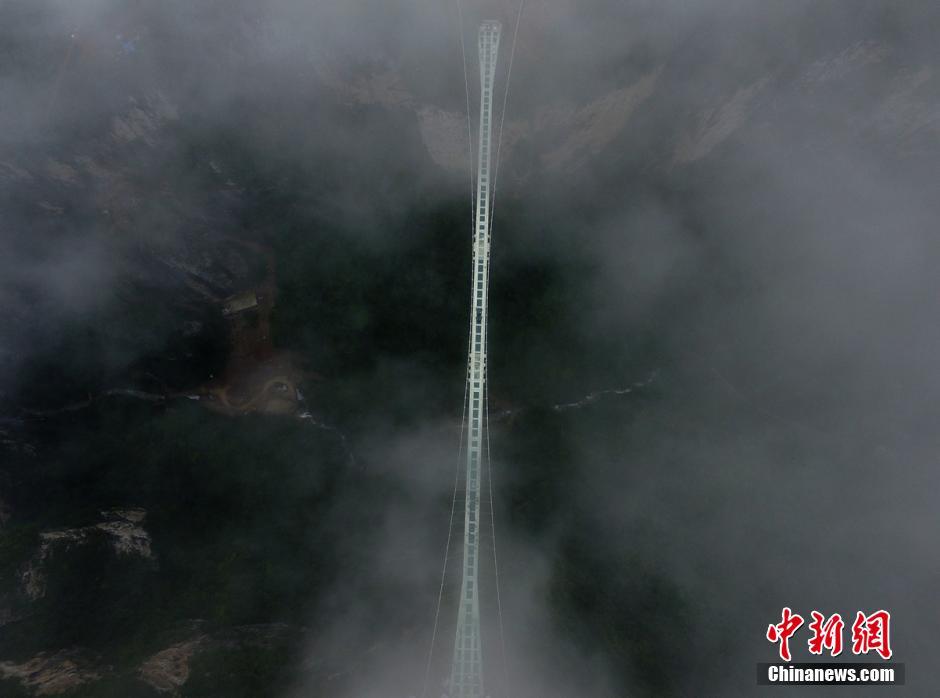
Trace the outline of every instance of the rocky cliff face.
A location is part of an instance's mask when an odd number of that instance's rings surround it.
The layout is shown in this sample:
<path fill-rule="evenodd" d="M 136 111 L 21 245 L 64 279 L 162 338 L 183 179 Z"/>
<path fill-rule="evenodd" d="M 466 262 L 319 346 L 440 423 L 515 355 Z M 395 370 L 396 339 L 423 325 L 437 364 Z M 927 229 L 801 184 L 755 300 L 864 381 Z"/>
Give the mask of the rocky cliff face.
<path fill-rule="evenodd" d="M 45 568 L 51 558 L 60 553 L 88 544 L 93 537 L 104 535 L 117 555 L 135 555 L 148 560 L 153 559 L 149 534 L 141 525 L 146 517 L 146 511 L 139 509 L 101 512 L 103 521 L 87 527 L 47 531 L 39 533 L 39 548 L 20 572 L 21 587 L 20 591 L 31 601 L 35 601 L 45 596 L 46 590 Z"/>
<path fill-rule="evenodd" d="M 102 670 L 107 671 L 107 667 L 101 667 L 100 657 L 90 656 L 89 653 L 78 650 L 63 650 L 52 654 L 42 653 L 23 663 L 6 662 L 0 663 L 0 675 L 5 679 L 17 682 L 32 695 L 44 696 L 66 694 L 88 683 L 96 682 L 102 678 Z"/>

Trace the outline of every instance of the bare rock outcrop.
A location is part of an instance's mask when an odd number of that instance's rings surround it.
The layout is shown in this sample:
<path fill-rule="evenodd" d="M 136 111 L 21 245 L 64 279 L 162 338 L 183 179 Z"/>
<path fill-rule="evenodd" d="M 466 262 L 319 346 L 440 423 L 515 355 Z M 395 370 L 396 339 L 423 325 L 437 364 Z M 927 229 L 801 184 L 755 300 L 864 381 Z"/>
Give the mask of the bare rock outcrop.
<path fill-rule="evenodd" d="M 7 661 L 0 662 L 0 676 L 6 679 L 18 679 L 23 687 L 40 696 L 61 695 L 83 684 L 99 680 L 109 671 L 111 667 L 102 667 L 97 657 L 81 649 L 67 649 L 52 653 L 42 652 L 22 663 Z"/>
<path fill-rule="evenodd" d="M 46 531 L 39 534 L 40 544 L 38 549 L 20 573 L 23 591 L 30 600 L 37 600 L 45 595 L 46 585 L 45 563 L 59 550 L 65 550 L 88 543 L 95 535 L 106 535 L 118 555 L 135 555 L 147 559 L 153 559 L 150 535 L 142 526 L 146 516 L 146 511 L 142 509 L 116 509 L 100 512 L 104 521 L 84 527 Z"/>
<path fill-rule="evenodd" d="M 200 635 L 171 646 L 154 654 L 142 663 L 138 671 L 140 678 L 156 690 L 162 693 L 176 693 L 188 680 L 190 673 L 190 662 L 192 658 L 200 649 L 206 645 L 209 639 L 207 635 Z"/>

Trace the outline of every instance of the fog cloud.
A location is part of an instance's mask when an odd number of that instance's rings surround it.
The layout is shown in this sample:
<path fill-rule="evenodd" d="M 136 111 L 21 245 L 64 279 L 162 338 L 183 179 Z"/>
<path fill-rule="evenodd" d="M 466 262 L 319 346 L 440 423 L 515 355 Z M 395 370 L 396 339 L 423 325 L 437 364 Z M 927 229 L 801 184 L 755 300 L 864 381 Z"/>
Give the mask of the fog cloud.
<path fill-rule="evenodd" d="M 922 2 L 558 2 L 529 2 L 515 56 L 494 238 L 492 398 L 496 500 L 511 696 L 753 695 L 753 664 L 773 656 L 762 634 L 784 606 L 844 614 L 884 607 L 895 613 L 897 658 L 908 663 L 911 695 L 927 694 L 919 674 L 934 648 L 935 540 L 937 357 L 937 98 L 936 7 Z M 2 311 L 8 318 L 0 387 L 12 392 L 34 347 L 29 311 L 51 307 L 46 337 L 156 278 L 174 293 L 200 283 L 199 303 L 236 291 L 251 257 L 223 258 L 231 237 L 278 239 L 278 216 L 303 212 L 313 240 L 332 235 L 391 259 L 411 251 L 417 210 L 436 210 L 466 199 L 464 142 L 443 163 L 434 155 L 464 133 L 464 92 L 455 5 L 435 2 L 125 3 L 89 1 L 10 4 L 0 10 L 0 95 L 0 194 L 3 207 Z M 418 694 L 437 594 L 456 453 L 456 414 L 434 414 L 458 392 L 463 370 L 429 363 L 430 348 L 376 360 L 362 379 L 383 395 L 357 417 L 354 449 L 386 497 L 333 501 L 330 514 L 350 528 L 350 557 L 321 601 L 306 668 L 340 667 L 336 681 L 315 686 L 342 696 Z M 463 7 L 471 86 L 476 75 L 474 26 L 486 15 L 512 26 L 516 3 L 466 3 Z M 452 649 L 453 603 L 443 604 L 432 675 L 438 689 Z M 488 599 L 485 637 L 494 695 L 504 695 L 492 598 Z M 651 385 L 562 412 L 552 406 L 643 381 L 656 370 Z M 115 375 L 161 343 L 153 338 L 123 351 Z M 272 215 L 251 217 L 263 204 L 289 190 Z M 169 280 L 150 270 L 153 260 L 176 268 Z"/>

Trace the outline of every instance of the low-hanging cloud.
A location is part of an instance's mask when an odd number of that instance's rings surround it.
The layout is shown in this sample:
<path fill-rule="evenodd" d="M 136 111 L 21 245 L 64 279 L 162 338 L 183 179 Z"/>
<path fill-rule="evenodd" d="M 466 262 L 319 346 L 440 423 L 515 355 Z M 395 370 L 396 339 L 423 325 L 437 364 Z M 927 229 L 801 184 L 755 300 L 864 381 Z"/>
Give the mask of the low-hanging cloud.
<path fill-rule="evenodd" d="M 930 493 L 936 491 L 937 297 L 936 75 L 940 65 L 930 32 L 938 13 L 929 3 L 845 2 L 529 2 L 518 39 L 494 238 L 494 277 L 519 296 L 493 299 L 493 312 L 526 312 L 493 332 L 493 351 L 516 352 L 495 362 L 491 391 L 510 416 L 493 428 L 509 685 L 519 697 L 687 694 L 753 695 L 753 663 L 773 656 L 761 633 L 784 605 L 830 612 L 889 607 L 896 615 L 896 651 L 911 668 L 928 665 L 935 622 L 917 616 L 931 605 L 937 570 Z M 226 244 L 212 232 L 259 234 L 241 215 L 261 194 L 290 182 L 324 193 L 295 205 L 327 210 L 344 237 L 388 254 L 407 249 L 411 209 L 465 199 L 464 167 L 435 165 L 418 121 L 439 109 L 448 134 L 463 122 L 464 89 L 454 6 L 435 2 L 183 3 L 131 8 L 112 0 L 6 6 L 0 42 L 21 58 L 0 68 L 0 180 L 5 208 L 2 283 L 74 319 L 125 291 L 126 260 L 158 250 L 213 259 Z M 418 405 L 446 403 L 450 392 L 416 355 L 379 358 L 367 377 L 417 420 L 371 411 L 356 428 L 356 453 L 388 496 L 331 503 L 336 521 L 369 523 L 350 540 L 357 547 L 320 603 L 308 660 L 340 674 L 317 689 L 355 696 L 419 693 L 436 599 L 456 448 L 456 417 L 430 415 Z M 467 3 L 464 8 L 471 86 L 475 76 L 475 22 L 493 14 L 511 29 L 516 3 Z M 108 165 L 128 194 L 98 213 L 76 209 L 101 194 L 83 156 Z M 223 136 L 195 168 L 178 147 L 189 128 Z M 658 370 L 649 387 L 560 413 L 551 406 L 642 381 Z M 431 686 L 446 675 L 453 609 L 444 603 Z M 541 477 L 524 430 L 552 431 L 557 442 Z M 528 392 L 499 370 L 544 365 L 555 369 Z M 152 202 L 164 181 L 193 182 L 167 206 L 132 206 L 135 197 Z M 16 330 L 3 341 L 7 356 L 28 356 L 30 332 Z M 11 384 L 22 363 L 5 359 L 0 390 Z M 506 694 L 497 650 L 486 670 Z M 496 648 L 492 600 L 487 608 L 487 648 Z M 557 503 L 544 519 L 525 494 Z M 133 230 L 133 244 L 116 247 L 106 235 Z M 586 630 L 564 612 L 583 601 Z M 512 287 L 512 272 L 532 273 L 532 287 Z M 257 179 L 244 178 L 239 157 L 252 162 Z M 237 261 L 223 276 L 237 287 Z M 910 694 L 927 694 L 912 674 Z M 575 564 L 588 578 L 570 582 Z M 312 689 L 302 676 L 296 694 Z"/>

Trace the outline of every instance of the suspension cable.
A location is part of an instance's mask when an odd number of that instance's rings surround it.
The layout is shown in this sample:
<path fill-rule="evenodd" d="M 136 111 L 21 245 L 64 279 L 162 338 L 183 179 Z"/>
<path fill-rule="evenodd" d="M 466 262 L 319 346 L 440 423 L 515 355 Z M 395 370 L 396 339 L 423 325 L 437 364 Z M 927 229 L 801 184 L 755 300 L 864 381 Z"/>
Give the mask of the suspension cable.
<path fill-rule="evenodd" d="M 469 177 L 472 223 L 475 216 L 475 196 L 474 179 L 475 175 L 472 130 L 472 118 L 470 92 L 470 83 L 468 75 L 465 41 L 463 27 L 464 26 L 461 0 L 457 0 L 458 22 L 458 29 L 460 41 L 465 88 L 469 163 Z M 471 229 L 476 229 L 472 224 Z"/>
<path fill-rule="evenodd" d="M 484 384 L 484 407 L 485 413 L 487 482 L 491 524 L 492 548 L 499 634 L 503 674 L 503 695 L 507 698 L 510 694 L 504 624 L 500 588 L 493 492 L 493 468 L 490 450 L 489 407 L 489 366 L 487 361 L 487 375 Z M 496 192 L 500 162 L 500 154 L 511 80 L 511 76 L 519 29 L 526 0 L 520 0 L 519 9 L 517 13 L 514 29 L 499 126 L 497 137 L 497 146 L 492 185 L 490 195 L 490 211 L 488 236 L 492 234 L 495 208 Z M 489 340 L 488 327 L 487 329 L 487 344 Z"/>
<path fill-rule="evenodd" d="M 500 122 L 497 137 L 497 147 L 491 191 L 490 212 L 490 228 L 489 233 L 491 234 L 494 219 L 495 199 L 500 163 L 500 154 L 502 138 L 510 88 L 511 76 L 519 29 L 526 0 L 520 0 L 519 9 L 516 17 L 511 48 L 502 108 L 500 118 Z"/>
<path fill-rule="evenodd" d="M 484 383 L 485 395 L 484 399 L 486 438 L 486 465 L 491 525 L 493 559 L 496 593 L 498 624 L 500 640 L 503 675 L 503 693 L 506 698 L 510 695 L 504 626 L 501 598 L 498 565 L 493 490 L 493 469 L 490 451 L 489 406 L 489 375 Z"/>
<path fill-rule="evenodd" d="M 425 698 L 427 694 L 439 621 L 446 578 L 446 572 L 449 559 L 449 551 L 451 544 L 457 500 L 464 431 L 464 424 L 466 415 L 468 388 L 466 380 L 465 386 L 459 438 L 457 463 L 455 471 L 448 530 L 445 547 L 443 563 L 433 626 L 424 677 L 421 696 Z"/>
<path fill-rule="evenodd" d="M 448 529 L 433 626 L 422 688 L 421 697 L 426 698 L 428 690 L 435 646 L 446 579 L 446 575 L 455 517 L 463 448 L 463 441 L 467 407 L 469 385 L 468 376 L 464 375 L 464 390 L 459 435 L 457 461 L 455 470 Z M 469 179 L 471 206 L 471 230 L 475 229 L 475 213 L 474 164 L 472 130 L 470 92 L 463 24 L 462 1 L 457 0 L 458 24 L 465 89 L 469 163 Z M 470 315 L 472 323 L 472 302 Z"/>

